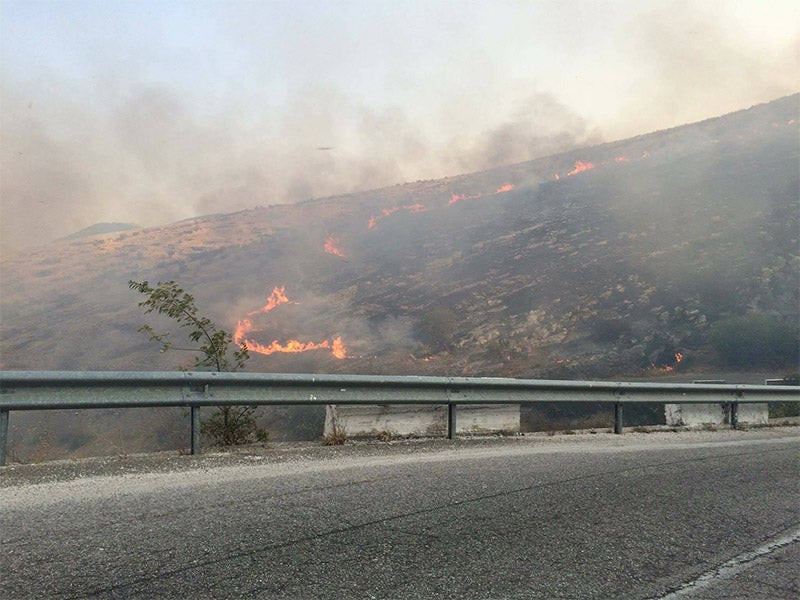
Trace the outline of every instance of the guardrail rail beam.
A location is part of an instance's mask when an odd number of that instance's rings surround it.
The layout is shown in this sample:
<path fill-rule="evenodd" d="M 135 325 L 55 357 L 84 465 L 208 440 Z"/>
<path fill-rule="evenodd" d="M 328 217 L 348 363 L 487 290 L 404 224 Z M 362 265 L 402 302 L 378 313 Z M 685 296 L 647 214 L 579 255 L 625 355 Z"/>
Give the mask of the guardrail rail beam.
<path fill-rule="evenodd" d="M 239 373 L 216 372 L 0 371 L 0 465 L 5 464 L 9 414 L 13 410 L 33 410 L 180 406 L 191 408 L 190 446 L 193 454 L 200 452 L 200 409 L 204 406 L 269 405 L 303 406 L 332 404 L 357 405 L 419 404 L 448 406 L 448 437 L 455 437 L 458 405 L 584 402 L 613 403 L 615 410 L 615 433 L 622 433 L 623 403 L 731 403 L 734 408 L 740 403 L 800 402 L 800 386 L 765 385 L 539 380 L 453 377 Z"/>

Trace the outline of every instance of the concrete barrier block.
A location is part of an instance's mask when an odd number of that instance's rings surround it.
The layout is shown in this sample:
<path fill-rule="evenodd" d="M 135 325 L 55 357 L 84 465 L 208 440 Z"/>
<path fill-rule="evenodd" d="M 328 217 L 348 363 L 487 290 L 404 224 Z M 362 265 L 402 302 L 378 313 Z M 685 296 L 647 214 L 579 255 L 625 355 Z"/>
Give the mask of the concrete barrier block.
<path fill-rule="evenodd" d="M 709 425 L 715 425 L 730 424 L 730 403 L 692 404 L 686 404 L 665 404 L 665 416 L 667 425 L 674 426 L 699 427 Z M 747 404 L 738 404 L 738 420 L 739 424 L 760 425 L 766 425 L 768 421 L 768 407 L 767 403 Z"/>
<path fill-rule="evenodd" d="M 444 436 L 447 431 L 447 405 L 407 405 L 367 406 L 327 405 L 324 434 L 329 435 L 337 428 L 351 438 L 374 437 L 383 434 L 394 436 Z M 508 432 L 520 432 L 520 410 L 518 404 L 508 405 L 461 405 L 457 407 L 457 433 L 468 434 Z"/>
<path fill-rule="evenodd" d="M 751 404 L 738 404 L 738 420 L 740 424 L 757 425 L 767 425 L 769 422 L 769 415 L 768 404 L 764 403 L 757 403 Z"/>
<path fill-rule="evenodd" d="M 719 425 L 725 423 L 725 412 L 721 403 L 713 403 L 711 404 L 665 404 L 665 412 L 666 424 L 670 426 L 677 426 L 696 427 L 706 425 Z"/>
<path fill-rule="evenodd" d="M 516 433 L 520 432 L 520 406 L 515 404 L 508 405 L 462 405 L 457 407 L 457 420 L 456 433 L 476 434 L 485 433 L 489 434 L 501 432 Z"/>

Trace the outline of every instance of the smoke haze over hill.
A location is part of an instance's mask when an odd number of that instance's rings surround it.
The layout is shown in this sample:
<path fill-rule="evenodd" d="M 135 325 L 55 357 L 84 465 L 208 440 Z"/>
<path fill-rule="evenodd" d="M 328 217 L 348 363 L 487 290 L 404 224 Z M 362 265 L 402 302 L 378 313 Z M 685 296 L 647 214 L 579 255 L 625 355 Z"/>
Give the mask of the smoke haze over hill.
<path fill-rule="evenodd" d="M 799 79 L 797 9 L 794 3 L 722 2 L 706 8 L 687 2 L 536 3 L 529 5 L 411 3 L 401 9 L 357 1 L 333 5 L 228 3 L 197 6 L 167 2 L 65 3 L 6 2 L 1 6 L 2 75 L 0 81 L 0 199 L 3 217 L 0 244 L 4 253 L 46 242 L 100 222 L 166 223 L 193 216 L 296 201 L 509 164 L 719 114 L 795 91 Z"/>

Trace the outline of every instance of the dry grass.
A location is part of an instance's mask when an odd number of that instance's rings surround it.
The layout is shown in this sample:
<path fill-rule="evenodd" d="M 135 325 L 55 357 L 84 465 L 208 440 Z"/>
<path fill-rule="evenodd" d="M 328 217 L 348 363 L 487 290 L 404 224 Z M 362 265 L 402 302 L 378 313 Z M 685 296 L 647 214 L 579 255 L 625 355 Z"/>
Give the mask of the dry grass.
<path fill-rule="evenodd" d="M 346 433 L 343 429 L 338 428 L 334 428 L 333 431 L 327 434 L 323 438 L 323 445 L 329 446 L 344 445 L 348 441 L 348 437 Z"/>

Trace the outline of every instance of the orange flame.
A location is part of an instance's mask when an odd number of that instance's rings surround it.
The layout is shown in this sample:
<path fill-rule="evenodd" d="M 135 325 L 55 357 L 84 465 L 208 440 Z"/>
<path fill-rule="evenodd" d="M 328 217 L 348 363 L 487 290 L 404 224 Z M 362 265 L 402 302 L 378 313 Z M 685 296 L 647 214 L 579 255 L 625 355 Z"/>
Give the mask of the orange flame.
<path fill-rule="evenodd" d="M 573 170 L 567 173 L 568 177 L 584 171 L 590 170 L 595 168 L 595 166 L 592 162 L 586 161 L 587 162 L 581 161 L 576 161 Z"/>
<path fill-rule="evenodd" d="M 665 372 L 670 372 L 674 371 L 678 364 L 683 360 L 684 356 L 681 352 L 677 352 L 674 354 L 675 364 L 673 365 L 666 365 L 661 369 Z"/>
<path fill-rule="evenodd" d="M 345 257 L 345 255 L 338 247 L 339 239 L 331 235 L 330 234 L 324 244 L 324 251 L 330 254 L 341 257 Z"/>
<path fill-rule="evenodd" d="M 341 337 L 335 337 L 332 342 L 331 351 L 334 357 L 341 359 L 346 358 L 347 352 L 345 347 L 342 341 Z"/>
<path fill-rule="evenodd" d="M 300 353 L 312 350 L 325 349 L 329 349 L 335 358 L 340 359 L 345 358 L 347 354 L 346 349 L 340 337 L 336 337 L 333 341 L 325 340 L 319 343 L 311 342 L 303 342 L 294 339 L 290 340 L 283 344 L 275 340 L 268 345 L 261 344 L 252 340 L 243 340 L 242 345 L 245 345 L 249 351 L 264 355 L 270 355 L 277 352 L 282 353 Z"/>
<path fill-rule="evenodd" d="M 234 341 L 237 345 L 241 345 L 245 337 L 253 328 L 252 322 L 248 318 L 243 318 L 238 321 L 235 329 L 233 337 Z"/>
<path fill-rule="evenodd" d="M 650 152 L 646 150 L 643 152 L 641 157 L 642 159 L 650 157 Z"/>
<path fill-rule="evenodd" d="M 554 176 L 555 181 L 556 180 L 560 180 L 560 177 L 558 173 L 557 172 Z"/>
<path fill-rule="evenodd" d="M 472 195 L 460 194 L 452 194 L 450 199 L 447 205 L 451 205 L 461 201 L 474 199 L 482 197 L 485 194 L 481 193 Z M 514 185 L 509 183 L 502 186 L 495 191 L 494 194 L 504 193 L 510 191 L 514 189 Z"/>
<path fill-rule="evenodd" d="M 276 339 L 268 346 L 250 340 L 245 340 L 245 345 L 249 351 L 265 355 L 270 355 L 276 352 L 287 353 L 298 353 L 318 349 L 325 349 L 330 348 L 330 343 L 326 340 L 320 343 L 309 342 L 305 343 L 297 340 L 290 340 L 285 344 L 280 344 Z"/>
<path fill-rule="evenodd" d="M 368 222 L 368 229 L 375 229 L 377 226 L 378 220 L 389 216 L 397 212 L 402 210 L 414 213 L 423 212 L 430 210 L 422 204 L 416 203 L 414 204 L 394 207 L 382 209 L 381 214 L 377 217 L 371 216 Z"/>
<path fill-rule="evenodd" d="M 330 349 L 335 358 L 346 358 L 346 349 L 340 336 L 331 341 L 327 340 L 318 343 L 312 342 L 301 342 L 294 339 L 282 344 L 275 340 L 270 345 L 265 345 L 247 338 L 246 336 L 254 331 L 254 327 L 250 317 L 260 313 L 267 313 L 281 304 L 292 303 L 285 293 L 285 286 L 274 288 L 266 303 L 261 309 L 250 312 L 246 317 L 238 320 L 233 337 L 235 343 L 240 346 L 246 347 L 248 351 L 268 355 L 278 352 L 287 353 L 296 353 L 319 349 Z"/>
<path fill-rule="evenodd" d="M 791 119 L 786 123 L 789 125 L 795 124 L 796 123 L 796 119 Z"/>
<path fill-rule="evenodd" d="M 270 295 L 266 304 L 260 311 L 265 313 L 269 312 L 281 304 L 288 303 L 290 302 L 285 293 L 285 286 L 279 287 L 281 288 L 275 287 Z M 259 312 L 259 311 L 253 311 L 247 316 L 251 316 Z"/>
<path fill-rule="evenodd" d="M 629 162 L 629 160 L 627 157 L 623 156 L 618 156 L 613 160 L 617 163 Z"/>
<path fill-rule="evenodd" d="M 279 287 L 275 287 L 269 297 L 266 304 L 260 309 L 248 313 L 247 317 L 251 317 L 257 314 L 270 312 L 280 304 L 291 303 L 285 293 L 285 286 Z M 237 345 L 241 345 L 246 341 L 245 336 L 249 334 L 254 328 L 252 322 L 249 318 L 243 318 L 238 321 L 233 336 L 234 341 Z"/>

